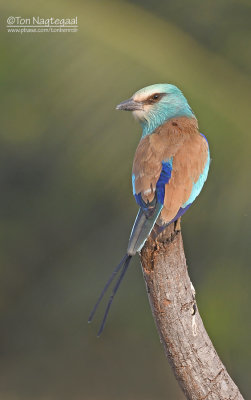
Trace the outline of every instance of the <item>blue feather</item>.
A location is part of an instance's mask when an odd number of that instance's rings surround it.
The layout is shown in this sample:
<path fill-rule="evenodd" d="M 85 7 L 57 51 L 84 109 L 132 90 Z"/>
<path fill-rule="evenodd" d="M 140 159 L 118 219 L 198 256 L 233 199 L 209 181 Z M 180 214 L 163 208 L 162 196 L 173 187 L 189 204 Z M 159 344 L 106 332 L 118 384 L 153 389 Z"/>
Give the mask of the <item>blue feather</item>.
<path fill-rule="evenodd" d="M 192 204 L 201 191 L 204 184 L 207 178 L 209 169 L 210 161 L 210 154 L 208 149 L 208 156 L 206 164 L 202 173 L 197 181 L 193 183 L 193 187 L 189 198 L 182 206 L 183 209 Z"/>
<path fill-rule="evenodd" d="M 133 173 L 132 177 L 132 181 L 133 193 L 134 196 L 136 194 L 135 187 L 135 176 Z"/>
<path fill-rule="evenodd" d="M 158 181 L 156 187 L 157 197 L 159 202 L 162 204 L 164 203 L 165 191 L 165 183 L 166 185 L 169 181 L 171 177 L 172 168 L 173 156 L 171 159 L 166 162 L 164 160 L 162 163 L 162 170 Z"/>
<path fill-rule="evenodd" d="M 164 201 L 165 193 L 165 186 L 169 181 L 171 177 L 172 167 L 173 157 L 167 161 L 163 161 L 162 164 L 162 168 L 161 173 L 156 185 L 156 189 L 157 199 L 159 203 L 163 205 Z M 135 198 L 138 205 L 145 211 L 148 209 L 148 204 L 144 202 L 140 193 L 137 194 L 135 188 L 135 176 L 133 173 L 132 178 L 133 193 Z"/>

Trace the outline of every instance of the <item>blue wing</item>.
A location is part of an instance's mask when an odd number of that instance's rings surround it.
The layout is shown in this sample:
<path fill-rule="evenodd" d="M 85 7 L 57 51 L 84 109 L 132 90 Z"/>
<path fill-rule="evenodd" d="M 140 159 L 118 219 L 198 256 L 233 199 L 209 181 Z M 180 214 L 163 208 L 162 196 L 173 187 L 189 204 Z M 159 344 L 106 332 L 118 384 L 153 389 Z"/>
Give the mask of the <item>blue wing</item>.
<path fill-rule="evenodd" d="M 172 167 L 172 159 L 162 162 L 162 169 L 158 180 L 156 185 L 155 194 L 153 201 L 146 203 L 142 198 L 141 193 L 136 193 L 134 184 L 135 180 L 135 176 L 133 174 L 132 178 L 133 192 L 137 203 L 140 207 L 140 209 L 134 223 L 133 229 L 132 229 L 129 241 L 127 252 L 130 256 L 136 254 L 136 252 L 141 250 L 147 238 L 151 232 L 161 211 L 163 207 L 164 200 L 165 194 L 165 186 L 169 181 L 171 177 Z"/>
<path fill-rule="evenodd" d="M 159 178 L 157 182 L 155 191 L 156 193 L 157 201 L 163 205 L 164 201 L 165 193 L 165 186 L 169 181 L 171 177 L 173 157 L 171 159 L 166 161 L 162 161 L 162 169 Z M 135 190 L 135 176 L 133 173 L 132 177 L 132 181 L 133 193 L 137 203 L 142 209 L 143 210 L 147 210 L 149 206 L 149 203 L 145 203 L 140 193 L 137 194 Z"/>

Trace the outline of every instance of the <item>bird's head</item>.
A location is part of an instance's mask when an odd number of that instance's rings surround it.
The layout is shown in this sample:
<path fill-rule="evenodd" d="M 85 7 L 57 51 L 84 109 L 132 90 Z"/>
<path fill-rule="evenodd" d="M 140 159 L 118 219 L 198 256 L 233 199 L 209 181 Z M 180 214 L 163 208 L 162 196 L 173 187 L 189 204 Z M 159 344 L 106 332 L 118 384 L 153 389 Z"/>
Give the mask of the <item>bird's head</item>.
<path fill-rule="evenodd" d="M 121 110 L 132 111 L 134 116 L 139 120 L 143 128 L 143 136 L 152 133 L 155 129 L 166 121 L 171 118 L 182 116 L 191 117 L 195 117 L 186 99 L 180 89 L 171 84 L 156 84 L 154 85 L 148 86 L 138 91 L 129 99 L 117 105 L 116 109 Z"/>

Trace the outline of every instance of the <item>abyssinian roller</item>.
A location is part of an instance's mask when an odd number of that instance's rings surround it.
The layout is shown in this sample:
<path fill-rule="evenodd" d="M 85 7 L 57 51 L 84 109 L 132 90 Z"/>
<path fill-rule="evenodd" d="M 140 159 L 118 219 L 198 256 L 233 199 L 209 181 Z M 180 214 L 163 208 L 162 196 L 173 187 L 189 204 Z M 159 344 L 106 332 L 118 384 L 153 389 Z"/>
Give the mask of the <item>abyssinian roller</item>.
<path fill-rule="evenodd" d="M 107 290 L 119 271 L 121 271 L 108 302 L 104 317 L 99 330 L 98 336 L 102 333 L 112 301 L 128 268 L 132 256 L 141 250 L 156 223 L 162 229 L 182 216 L 189 208 L 201 191 L 208 175 L 210 156 L 208 143 L 204 135 L 199 132 L 197 119 L 180 89 L 171 84 L 156 84 L 144 88 L 138 91 L 130 98 L 116 106 L 117 110 L 131 111 L 142 126 L 142 136 L 135 153 L 132 171 L 132 186 L 135 199 L 139 207 L 139 210 L 132 229 L 126 254 L 112 273 L 90 315 L 89 322 L 91 322 L 98 306 Z"/>

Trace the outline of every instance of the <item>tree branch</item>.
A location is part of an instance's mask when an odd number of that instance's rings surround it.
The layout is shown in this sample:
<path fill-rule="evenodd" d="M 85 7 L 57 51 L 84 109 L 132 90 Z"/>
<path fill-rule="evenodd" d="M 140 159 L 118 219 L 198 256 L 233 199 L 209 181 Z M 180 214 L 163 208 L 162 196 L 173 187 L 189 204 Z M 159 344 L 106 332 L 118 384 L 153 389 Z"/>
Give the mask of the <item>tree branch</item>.
<path fill-rule="evenodd" d="M 195 292 L 188 274 L 179 222 L 169 225 L 159 236 L 154 229 L 141 252 L 141 262 L 149 299 L 156 325 L 169 362 L 180 385 L 187 398 L 193 400 L 237 400 L 244 399 L 222 363 L 206 331 L 199 313 L 195 298 Z"/>

